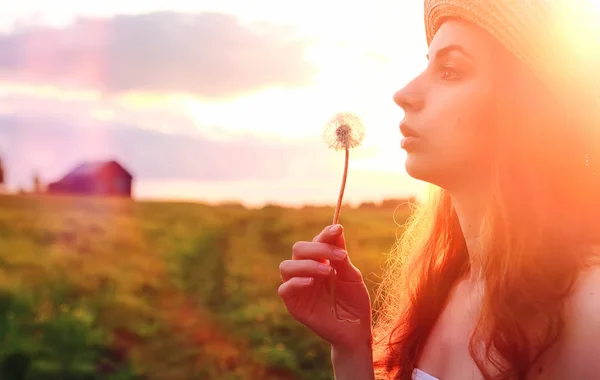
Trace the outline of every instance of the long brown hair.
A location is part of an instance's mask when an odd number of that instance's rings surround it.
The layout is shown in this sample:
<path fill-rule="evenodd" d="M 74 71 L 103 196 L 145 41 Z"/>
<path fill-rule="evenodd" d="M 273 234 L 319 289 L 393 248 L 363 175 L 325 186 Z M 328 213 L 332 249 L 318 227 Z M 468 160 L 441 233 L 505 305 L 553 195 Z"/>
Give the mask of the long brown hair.
<path fill-rule="evenodd" d="M 487 126 L 495 135 L 494 153 L 490 171 L 490 199 L 481 237 L 485 251 L 482 266 L 482 277 L 485 288 L 480 314 L 470 340 L 470 354 L 486 379 L 524 379 L 541 355 L 559 339 L 565 324 L 564 303 L 575 283 L 578 273 L 588 265 L 593 254 L 589 247 L 600 242 L 600 145 L 598 135 L 600 127 L 586 122 L 585 116 L 564 112 L 550 93 L 541 91 L 531 92 L 532 86 L 523 85 L 523 77 L 505 81 L 505 87 L 499 88 L 496 99 L 499 112 L 492 118 L 497 127 Z M 414 210 L 402 236 L 392 249 L 375 302 L 374 347 L 376 378 L 408 380 L 417 364 L 427 339 L 445 305 L 453 285 L 469 271 L 470 264 L 465 242 L 451 198 L 447 191 L 432 186 L 432 199 Z M 493 366 L 494 377 L 487 363 Z"/>

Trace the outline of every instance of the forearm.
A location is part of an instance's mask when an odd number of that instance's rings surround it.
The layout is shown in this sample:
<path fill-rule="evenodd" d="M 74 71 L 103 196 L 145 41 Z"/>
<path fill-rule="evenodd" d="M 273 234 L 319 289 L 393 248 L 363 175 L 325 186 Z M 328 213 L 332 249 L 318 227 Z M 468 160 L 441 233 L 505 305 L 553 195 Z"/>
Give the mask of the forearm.
<path fill-rule="evenodd" d="M 335 380 L 374 380 L 373 357 L 372 347 L 371 347 L 370 343 L 362 346 L 357 346 L 350 349 L 341 349 L 332 347 L 331 354 Z"/>

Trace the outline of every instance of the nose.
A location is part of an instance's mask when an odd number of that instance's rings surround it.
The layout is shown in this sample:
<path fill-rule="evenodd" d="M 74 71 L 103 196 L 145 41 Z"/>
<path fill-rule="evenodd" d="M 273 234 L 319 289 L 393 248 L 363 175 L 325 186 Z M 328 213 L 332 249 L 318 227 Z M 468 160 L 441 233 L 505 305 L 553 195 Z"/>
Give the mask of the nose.
<path fill-rule="evenodd" d="M 393 99 L 396 104 L 403 109 L 405 113 L 417 111 L 421 110 L 425 106 L 423 93 L 419 89 L 415 80 L 413 80 L 394 94 Z"/>

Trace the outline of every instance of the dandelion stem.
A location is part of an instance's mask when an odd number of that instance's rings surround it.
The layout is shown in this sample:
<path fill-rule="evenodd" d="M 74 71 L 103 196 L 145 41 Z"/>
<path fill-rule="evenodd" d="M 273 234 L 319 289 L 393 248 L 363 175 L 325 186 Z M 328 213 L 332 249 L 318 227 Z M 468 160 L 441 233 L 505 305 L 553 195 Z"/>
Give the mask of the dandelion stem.
<path fill-rule="evenodd" d="M 346 183 L 348 169 L 349 157 L 349 150 L 347 147 L 345 150 L 345 163 L 342 182 L 341 187 L 338 198 L 336 209 L 334 214 L 333 223 L 333 225 L 338 224 L 340 211 L 341 211 L 342 202 Z"/>
<path fill-rule="evenodd" d="M 349 148 L 345 148 L 345 162 L 342 183 L 335 212 L 334 214 L 333 223 L 334 225 L 338 223 L 346 182 L 348 169 L 349 157 Z M 336 276 L 334 272 L 329 278 L 329 282 L 331 291 L 331 305 L 332 311 L 335 317 L 338 321 L 343 322 L 360 323 L 360 319 L 348 320 L 350 319 L 341 319 L 338 314 L 336 300 L 336 295 L 335 288 Z"/>

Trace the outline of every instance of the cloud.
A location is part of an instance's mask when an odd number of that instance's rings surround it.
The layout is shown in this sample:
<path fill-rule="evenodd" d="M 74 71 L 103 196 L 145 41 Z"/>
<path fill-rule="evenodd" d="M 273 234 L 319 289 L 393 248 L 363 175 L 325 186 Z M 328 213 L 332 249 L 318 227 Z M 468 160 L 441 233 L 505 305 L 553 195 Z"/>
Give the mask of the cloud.
<path fill-rule="evenodd" d="M 317 70 L 303 58 L 309 42 L 296 39 L 289 29 L 263 24 L 252 26 L 242 25 L 234 16 L 217 13 L 184 14 L 172 12 L 156 12 L 142 15 L 120 15 L 106 19 L 79 18 L 69 27 L 61 29 L 37 26 L 0 35 L 0 78 L 10 81 L 50 84 L 58 86 L 95 89 L 109 94 L 130 91 L 165 92 L 182 92 L 209 99 L 219 99 L 252 93 L 267 87 L 295 87 L 309 84 Z"/>
<path fill-rule="evenodd" d="M 57 117 L 15 116 L 5 115 L 0 117 L 0 152 L 7 168 L 9 184 L 18 186 L 29 183 L 34 170 L 40 171 L 41 177 L 47 181 L 56 180 L 81 161 L 116 158 L 139 179 L 150 180 L 189 180 L 203 182 L 253 180 L 276 180 L 292 178 L 308 178 L 313 180 L 339 174 L 339 157 L 323 147 L 321 141 L 307 142 L 286 142 L 268 141 L 246 136 L 233 137 L 225 141 L 213 139 L 201 134 L 167 134 L 152 130 L 140 129 L 130 125 L 102 123 L 89 124 L 84 127 L 71 124 L 70 120 Z"/>

